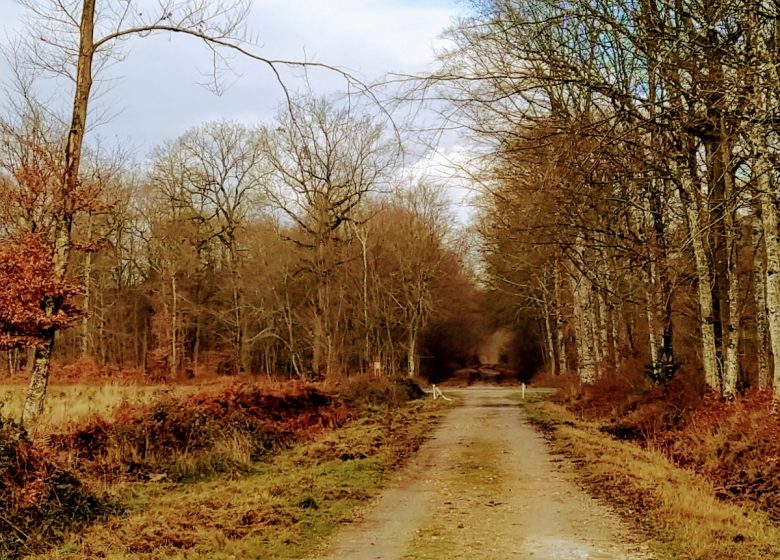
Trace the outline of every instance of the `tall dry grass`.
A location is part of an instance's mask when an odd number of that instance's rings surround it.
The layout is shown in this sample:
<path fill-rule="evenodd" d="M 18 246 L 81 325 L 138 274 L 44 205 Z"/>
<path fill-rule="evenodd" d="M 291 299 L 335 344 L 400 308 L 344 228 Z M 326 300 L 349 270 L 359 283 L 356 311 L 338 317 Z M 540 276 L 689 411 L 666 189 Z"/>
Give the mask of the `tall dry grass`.
<path fill-rule="evenodd" d="M 60 430 L 68 425 L 97 417 L 110 418 L 123 403 L 133 405 L 144 405 L 156 402 L 165 397 L 193 394 L 200 389 L 195 386 L 172 386 L 68 385 L 52 385 L 47 395 L 45 407 L 38 429 L 45 432 L 55 429 Z M 21 419 L 26 387 L 18 385 L 0 385 L 0 402 L 2 406 L 0 412 L 5 416 L 16 420 Z"/>

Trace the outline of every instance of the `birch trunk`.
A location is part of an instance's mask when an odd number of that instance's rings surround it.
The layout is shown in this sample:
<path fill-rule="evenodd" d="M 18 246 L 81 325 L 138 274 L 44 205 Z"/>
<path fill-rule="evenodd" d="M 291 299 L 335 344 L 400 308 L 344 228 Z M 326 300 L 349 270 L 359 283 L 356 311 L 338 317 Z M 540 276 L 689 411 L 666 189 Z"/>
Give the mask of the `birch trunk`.
<path fill-rule="evenodd" d="M 739 304 L 739 281 L 737 268 L 738 250 L 736 239 L 734 188 L 731 167 L 731 153 L 730 144 L 727 137 L 725 124 L 722 119 L 721 125 L 723 140 L 720 146 L 720 154 L 725 188 L 724 199 L 724 207 L 722 213 L 723 221 L 725 253 L 726 261 L 728 322 L 726 326 L 725 358 L 722 393 L 726 398 L 734 398 L 737 393 L 737 386 L 739 378 L 739 355 L 738 357 L 741 318 Z"/>
<path fill-rule="evenodd" d="M 763 236 L 759 211 L 752 222 L 754 294 L 756 333 L 755 341 L 757 360 L 757 383 L 760 390 L 768 390 L 770 386 L 769 337 L 767 313 L 766 282 L 765 250 L 762 245 Z"/>
<path fill-rule="evenodd" d="M 596 381 L 597 373 L 595 357 L 593 320 L 590 298 L 591 287 L 590 282 L 583 274 L 576 280 L 572 279 L 575 304 L 575 313 L 578 319 L 578 330 L 577 334 L 579 354 L 578 364 L 581 383 L 590 384 Z"/>
<path fill-rule="evenodd" d="M 693 249 L 697 282 L 697 291 L 699 307 L 699 320 L 701 340 L 702 362 L 706 384 L 710 389 L 720 392 L 716 342 L 713 315 L 713 288 L 712 277 L 709 260 L 706 250 L 704 232 L 700 222 L 700 212 L 695 199 L 697 195 L 694 190 L 693 182 L 689 170 L 682 169 L 680 194 L 685 208 L 686 218 Z"/>
<path fill-rule="evenodd" d="M 738 351 L 740 331 L 740 312 L 738 304 L 739 292 L 738 276 L 734 264 L 730 262 L 728 280 L 728 302 L 729 322 L 727 328 L 727 336 L 722 393 L 724 397 L 732 398 L 736 397 L 739 374 L 739 366 Z M 737 250 L 732 246 L 729 251 L 733 253 Z M 734 245 L 732 240 L 728 245 Z M 732 255 L 730 261 L 736 258 Z"/>
<path fill-rule="evenodd" d="M 780 400 L 780 233 L 778 229 L 778 213 L 775 201 L 770 191 L 769 171 L 767 163 L 763 155 L 758 158 L 762 163 L 759 167 L 759 181 L 762 221 L 764 232 L 764 240 L 766 255 L 766 297 L 767 321 L 772 354 L 773 376 L 773 394 L 775 401 Z"/>

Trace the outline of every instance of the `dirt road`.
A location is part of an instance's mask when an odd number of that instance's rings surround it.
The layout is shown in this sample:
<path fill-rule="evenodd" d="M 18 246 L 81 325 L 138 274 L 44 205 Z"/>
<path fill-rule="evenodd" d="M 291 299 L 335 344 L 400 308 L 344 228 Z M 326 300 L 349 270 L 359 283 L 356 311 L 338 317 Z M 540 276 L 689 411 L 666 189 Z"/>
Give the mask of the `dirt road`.
<path fill-rule="evenodd" d="M 568 474 L 557 468 L 542 439 L 524 419 L 521 408 L 507 397 L 517 389 L 491 388 L 472 388 L 458 392 L 462 405 L 453 407 L 411 464 L 401 472 L 395 482 L 366 513 L 363 519 L 342 529 L 326 552 L 316 558 L 324 560 L 377 560 L 466 559 L 493 560 L 516 559 L 547 560 L 644 560 L 652 558 L 646 549 L 613 512 L 584 493 Z"/>

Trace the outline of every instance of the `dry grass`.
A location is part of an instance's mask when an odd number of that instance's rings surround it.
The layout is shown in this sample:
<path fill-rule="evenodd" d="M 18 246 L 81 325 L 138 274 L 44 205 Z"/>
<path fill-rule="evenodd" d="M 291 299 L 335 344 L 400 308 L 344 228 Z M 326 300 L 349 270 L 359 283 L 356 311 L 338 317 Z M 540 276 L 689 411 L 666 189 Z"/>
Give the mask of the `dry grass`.
<path fill-rule="evenodd" d="M 89 385 L 51 385 L 49 390 L 39 428 L 43 431 L 54 429 L 61 430 L 69 424 L 76 424 L 95 417 L 109 418 L 125 403 L 132 405 L 152 404 L 167 396 L 191 394 L 199 390 L 198 386 L 151 386 Z M 0 386 L 0 401 L 3 415 L 17 420 L 21 417 L 26 387 L 18 385 Z"/>
<path fill-rule="evenodd" d="M 122 488 L 119 497 L 129 510 L 126 516 L 95 524 L 83 534 L 74 537 L 59 548 L 38 558 L 75 559 L 110 558 L 117 560 L 164 559 L 177 558 L 218 560 L 252 558 L 293 559 L 311 555 L 341 523 L 353 519 L 360 505 L 376 493 L 394 469 L 419 447 L 438 417 L 438 404 L 426 399 L 395 408 L 374 410 L 367 416 L 312 442 L 301 444 L 276 456 L 267 463 L 254 463 L 247 474 L 187 484 L 173 484 L 166 482 L 132 484 Z"/>
<path fill-rule="evenodd" d="M 553 446 L 572 459 L 577 466 L 577 473 L 591 492 L 614 503 L 628 520 L 637 524 L 660 542 L 657 550 L 659 558 L 695 558 L 699 560 L 760 560 L 780 557 L 780 528 L 773 524 L 767 514 L 748 507 L 718 501 L 712 484 L 692 472 L 678 468 L 660 452 L 619 441 L 599 431 L 597 424 L 579 421 L 564 407 L 547 402 L 530 403 L 526 409 L 534 420 L 542 426 Z"/>

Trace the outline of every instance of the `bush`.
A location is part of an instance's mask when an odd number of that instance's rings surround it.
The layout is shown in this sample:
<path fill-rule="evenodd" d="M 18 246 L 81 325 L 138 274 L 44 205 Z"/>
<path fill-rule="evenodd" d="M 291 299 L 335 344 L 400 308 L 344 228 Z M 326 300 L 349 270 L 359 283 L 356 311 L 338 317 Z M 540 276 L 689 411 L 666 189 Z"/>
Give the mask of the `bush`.
<path fill-rule="evenodd" d="M 352 415 L 348 406 L 310 386 L 295 385 L 278 392 L 252 385 L 236 385 L 214 394 L 202 394 L 176 399 L 169 399 L 150 406 L 121 408 L 111 423 L 99 419 L 72 433 L 56 436 L 52 441 L 58 451 L 66 453 L 74 465 L 94 474 L 111 477 L 145 478 L 164 475 L 173 480 L 181 480 L 247 468 L 251 463 L 293 443 L 313 436 L 324 430 L 344 424 Z"/>
<path fill-rule="evenodd" d="M 749 501 L 770 514 L 773 520 L 780 521 L 780 417 L 772 411 L 771 395 L 753 391 L 734 401 L 725 400 L 705 392 L 701 375 L 683 369 L 662 384 L 652 383 L 648 375 L 624 373 L 611 376 L 576 392 L 564 392 L 568 408 L 584 419 L 606 421 L 600 430 L 622 440 L 635 440 L 641 444 L 661 450 L 677 465 L 703 475 L 714 487 L 718 498 L 733 501 Z"/>
<path fill-rule="evenodd" d="M 333 388 L 345 401 L 355 408 L 364 408 L 368 406 L 397 406 L 409 401 L 425 396 L 424 391 L 411 379 L 404 377 L 378 377 L 367 374 L 342 377 L 335 384 Z"/>
<path fill-rule="evenodd" d="M 74 475 L 57 466 L 45 451 L 33 446 L 24 428 L 13 421 L 0 416 L 0 559 L 14 559 L 20 557 L 22 553 L 39 551 L 60 540 L 64 532 L 77 526 L 83 526 L 118 510 L 116 505 L 91 493 Z"/>
<path fill-rule="evenodd" d="M 711 398 L 691 416 L 688 422 L 678 430 L 665 435 L 657 442 L 678 465 L 694 470 L 703 475 L 713 483 L 719 498 L 741 501 L 750 500 L 769 513 L 776 522 L 780 520 L 780 418 L 772 412 L 771 395 L 753 392 L 734 402 Z"/>

